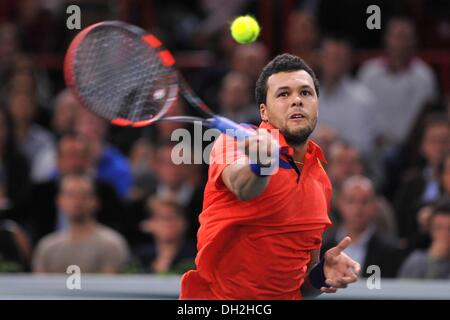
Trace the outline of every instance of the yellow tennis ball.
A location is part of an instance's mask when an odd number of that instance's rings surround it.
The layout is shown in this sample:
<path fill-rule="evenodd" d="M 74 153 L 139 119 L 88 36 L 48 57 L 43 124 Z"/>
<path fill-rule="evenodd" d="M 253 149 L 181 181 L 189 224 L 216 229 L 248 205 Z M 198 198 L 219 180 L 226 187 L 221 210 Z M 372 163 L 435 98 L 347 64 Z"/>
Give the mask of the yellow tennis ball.
<path fill-rule="evenodd" d="M 260 33 L 260 27 L 257 21 L 250 15 L 240 16 L 233 20 L 230 27 L 231 35 L 238 43 L 245 44 L 251 43 L 255 41 L 258 37 Z"/>

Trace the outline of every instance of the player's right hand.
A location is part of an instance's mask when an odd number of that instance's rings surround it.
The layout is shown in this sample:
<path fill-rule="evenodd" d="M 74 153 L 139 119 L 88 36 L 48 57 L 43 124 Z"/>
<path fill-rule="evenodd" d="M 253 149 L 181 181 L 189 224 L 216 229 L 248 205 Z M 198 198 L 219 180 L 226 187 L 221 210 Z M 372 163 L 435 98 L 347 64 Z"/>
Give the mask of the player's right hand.
<path fill-rule="evenodd" d="M 275 136 L 271 134 L 268 130 L 264 129 L 258 129 L 254 131 L 256 134 L 245 140 L 243 148 L 245 153 L 251 162 L 251 163 L 255 163 L 263 167 L 270 167 L 275 164 L 276 161 L 278 161 L 279 149 L 279 144 Z"/>

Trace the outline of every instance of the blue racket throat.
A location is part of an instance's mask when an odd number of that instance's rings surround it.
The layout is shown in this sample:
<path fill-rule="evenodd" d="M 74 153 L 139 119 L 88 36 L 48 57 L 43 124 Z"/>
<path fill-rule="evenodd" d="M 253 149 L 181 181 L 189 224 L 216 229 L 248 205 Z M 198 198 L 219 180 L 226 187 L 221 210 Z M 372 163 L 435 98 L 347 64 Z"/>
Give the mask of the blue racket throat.
<path fill-rule="evenodd" d="M 226 134 L 230 136 L 235 137 L 239 140 L 254 136 L 256 134 L 250 130 L 231 120 L 221 116 L 215 115 L 211 120 L 211 126 Z"/>

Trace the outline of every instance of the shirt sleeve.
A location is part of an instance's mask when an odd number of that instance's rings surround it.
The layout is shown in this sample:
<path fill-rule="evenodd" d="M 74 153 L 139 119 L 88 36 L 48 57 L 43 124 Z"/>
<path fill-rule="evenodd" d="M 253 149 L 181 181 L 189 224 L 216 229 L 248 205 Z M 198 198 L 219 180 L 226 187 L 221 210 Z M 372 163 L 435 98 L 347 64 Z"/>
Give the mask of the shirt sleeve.
<path fill-rule="evenodd" d="M 246 155 L 238 148 L 238 143 L 235 138 L 224 134 L 221 134 L 215 143 L 211 151 L 210 157 L 209 178 L 210 181 L 215 183 L 216 187 L 224 187 L 221 175 L 223 171 L 228 165 L 236 163 L 246 163 L 247 159 Z"/>

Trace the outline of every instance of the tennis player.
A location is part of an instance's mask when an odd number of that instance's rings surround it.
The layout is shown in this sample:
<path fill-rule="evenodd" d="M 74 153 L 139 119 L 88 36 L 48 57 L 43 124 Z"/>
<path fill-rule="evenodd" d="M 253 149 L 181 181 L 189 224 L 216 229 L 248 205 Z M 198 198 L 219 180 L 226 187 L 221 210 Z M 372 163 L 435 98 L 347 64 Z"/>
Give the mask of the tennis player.
<path fill-rule="evenodd" d="M 211 152 L 208 179 L 204 194 L 203 210 L 199 219 L 197 268 L 183 274 L 180 299 L 299 299 L 324 293 L 332 293 L 356 281 L 361 265 L 348 257 L 343 251 L 352 241 L 348 236 L 335 247 L 327 251 L 321 260 L 319 256 L 323 233 L 331 224 L 328 213 L 331 196 L 331 184 L 322 166 L 325 159 L 321 150 L 309 137 L 317 124 L 319 87 L 315 73 L 300 58 L 286 53 L 276 57 L 265 66 L 256 84 L 256 97 L 262 121 L 254 136 L 248 142 L 244 150 L 233 148 L 234 140 L 225 135 L 219 136 Z M 268 150 L 269 156 L 245 163 L 238 160 L 256 153 L 260 150 Z M 277 129 L 279 133 L 277 142 L 273 134 Z M 280 152 L 272 152 L 277 144 Z"/>

